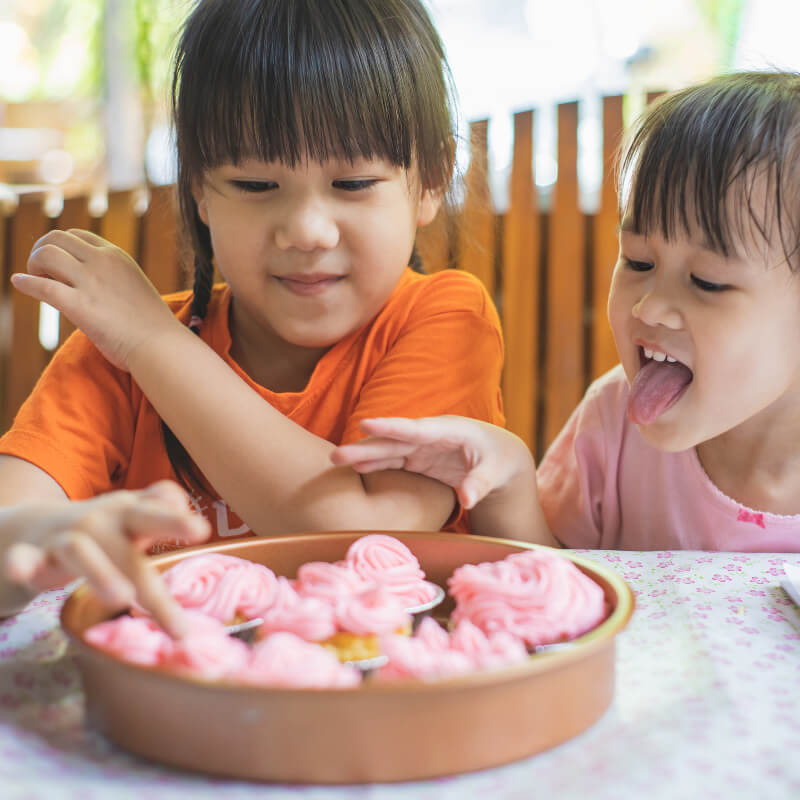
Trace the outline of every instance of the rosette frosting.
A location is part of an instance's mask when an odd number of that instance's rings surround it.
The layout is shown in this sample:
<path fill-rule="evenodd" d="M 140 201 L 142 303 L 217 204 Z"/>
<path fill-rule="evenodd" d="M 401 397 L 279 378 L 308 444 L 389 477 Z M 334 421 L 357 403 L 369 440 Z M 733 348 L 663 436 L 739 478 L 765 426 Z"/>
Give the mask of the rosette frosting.
<path fill-rule="evenodd" d="M 603 589 L 575 566 L 569 559 L 546 550 L 530 550 L 511 555 L 502 561 L 465 565 L 455 570 L 448 583 L 450 593 L 456 603 L 451 619 L 454 624 L 467 619 L 488 635 L 504 631 L 524 641 L 529 647 L 573 639 L 598 625 L 607 614 Z"/>
<path fill-rule="evenodd" d="M 347 688 L 359 685 L 361 678 L 360 671 L 349 665 L 341 664 L 335 655 L 319 645 L 310 643 L 290 633 L 282 632 L 272 634 L 253 647 L 251 660 L 247 668 L 240 676 L 243 681 L 260 685 L 305 688 Z"/>
<path fill-rule="evenodd" d="M 259 617 L 262 609 L 272 604 L 277 587 L 276 575 L 265 566 L 248 560 L 216 553 L 210 553 L 186 558 L 164 572 L 163 577 L 171 593 L 183 608 L 196 610 L 229 624 L 239 615 L 247 619 Z"/>

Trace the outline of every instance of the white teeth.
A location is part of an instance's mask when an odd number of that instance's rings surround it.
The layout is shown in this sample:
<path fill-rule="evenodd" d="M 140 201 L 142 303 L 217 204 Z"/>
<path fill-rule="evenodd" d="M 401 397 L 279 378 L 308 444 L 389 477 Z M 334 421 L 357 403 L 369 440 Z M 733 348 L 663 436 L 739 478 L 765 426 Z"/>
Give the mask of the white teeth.
<path fill-rule="evenodd" d="M 661 351 L 654 350 L 644 347 L 642 347 L 643 352 L 645 357 L 660 362 L 666 361 L 672 363 L 676 362 L 675 358 Z"/>

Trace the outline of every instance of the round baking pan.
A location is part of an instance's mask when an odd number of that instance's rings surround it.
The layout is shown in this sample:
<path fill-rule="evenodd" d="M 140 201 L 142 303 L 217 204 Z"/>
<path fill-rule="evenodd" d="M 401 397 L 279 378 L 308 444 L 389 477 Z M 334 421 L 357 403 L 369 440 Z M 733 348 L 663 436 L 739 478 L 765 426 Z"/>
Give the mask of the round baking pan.
<path fill-rule="evenodd" d="M 614 687 L 615 636 L 624 628 L 633 610 L 633 594 L 625 581 L 610 569 L 567 551 L 562 553 L 603 588 L 611 611 L 605 621 L 570 647 L 533 655 L 523 664 L 438 681 L 367 682 L 355 689 L 274 689 L 195 679 L 122 661 L 84 642 L 83 631 L 111 615 L 96 596 L 84 585 L 68 598 L 61 613 L 61 623 L 74 645 L 83 682 L 89 723 L 124 749 L 159 762 L 216 775 L 252 780 L 306 783 L 356 783 L 419 780 L 491 767 L 520 759 L 552 747 L 582 732 L 599 718 L 612 702 Z M 159 570 L 200 552 L 224 553 L 267 565 L 277 574 L 294 577 L 299 566 L 307 561 L 342 559 L 351 543 L 368 532 L 320 533 L 249 539 L 190 548 L 153 558 Z M 463 564 L 497 560 L 535 545 L 463 534 L 382 531 L 403 541 L 417 557 L 429 580 L 443 587 L 455 568 Z M 435 613 L 438 618 L 453 610 L 449 595 Z"/>

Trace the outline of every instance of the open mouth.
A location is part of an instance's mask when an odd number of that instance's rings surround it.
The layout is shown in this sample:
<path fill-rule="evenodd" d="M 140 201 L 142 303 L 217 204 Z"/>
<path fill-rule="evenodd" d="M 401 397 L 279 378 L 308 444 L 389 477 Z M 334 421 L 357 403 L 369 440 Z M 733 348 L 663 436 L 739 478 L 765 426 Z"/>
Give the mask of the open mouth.
<path fill-rule="evenodd" d="M 637 425 L 647 425 L 653 422 L 670 408 L 677 403 L 693 380 L 693 373 L 690 368 L 665 352 L 640 346 L 639 351 L 640 368 L 631 384 L 627 408 L 628 418 Z"/>

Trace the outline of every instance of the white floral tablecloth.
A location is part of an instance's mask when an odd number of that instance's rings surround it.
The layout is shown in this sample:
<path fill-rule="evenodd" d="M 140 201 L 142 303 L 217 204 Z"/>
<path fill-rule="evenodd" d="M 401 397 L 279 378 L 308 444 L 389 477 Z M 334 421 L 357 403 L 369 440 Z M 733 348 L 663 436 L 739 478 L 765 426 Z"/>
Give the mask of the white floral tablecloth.
<path fill-rule="evenodd" d="M 470 798 L 583 798 L 623 800 L 627 798 L 755 798 L 800 798 L 800 612 L 779 586 L 784 560 L 800 566 L 800 555 L 673 552 L 580 551 L 585 555 L 610 566 L 628 580 L 636 594 L 637 608 L 628 627 L 618 638 L 616 697 L 610 709 L 598 723 L 578 737 L 550 751 L 502 768 L 432 781 L 389 785 L 330 787 L 260 785 L 208 778 L 163 768 L 124 753 L 86 727 L 79 676 L 56 618 L 65 592 L 43 594 L 15 618 L 0 622 L 0 797 L 4 800 L 68 800 L 207 798 L 310 798 L 332 800 L 337 798 L 443 800 Z"/>

